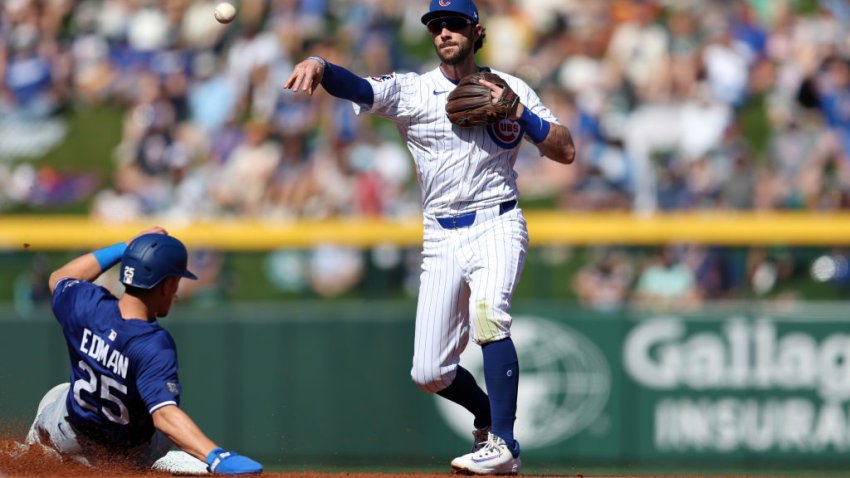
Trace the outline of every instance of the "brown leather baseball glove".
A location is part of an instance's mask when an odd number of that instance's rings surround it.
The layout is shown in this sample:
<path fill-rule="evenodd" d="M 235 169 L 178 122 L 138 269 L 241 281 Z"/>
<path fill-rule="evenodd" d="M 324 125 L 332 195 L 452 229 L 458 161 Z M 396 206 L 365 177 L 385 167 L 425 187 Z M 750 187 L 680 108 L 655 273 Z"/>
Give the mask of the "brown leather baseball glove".
<path fill-rule="evenodd" d="M 492 124 L 514 115 L 519 104 L 519 98 L 501 77 L 493 73 L 481 71 L 465 76 L 447 98 L 446 111 L 449 120 L 454 124 L 464 127 Z M 491 95 L 491 89 L 477 81 L 483 79 L 504 88 L 501 96 L 494 102 Z"/>

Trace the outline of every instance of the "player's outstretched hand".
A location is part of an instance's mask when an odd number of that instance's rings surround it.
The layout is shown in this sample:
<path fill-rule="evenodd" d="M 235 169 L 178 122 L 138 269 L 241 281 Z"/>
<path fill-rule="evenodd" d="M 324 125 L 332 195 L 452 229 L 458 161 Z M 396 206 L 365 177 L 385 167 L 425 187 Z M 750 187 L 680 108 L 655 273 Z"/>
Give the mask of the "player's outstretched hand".
<path fill-rule="evenodd" d="M 261 464 L 251 459 L 236 453 L 232 451 L 228 451 L 221 448 L 216 448 L 209 453 L 206 458 L 207 467 L 209 472 L 219 474 L 233 475 L 262 473 L 263 468 Z"/>
<path fill-rule="evenodd" d="M 306 91 L 311 97 L 314 92 L 320 83 L 324 72 L 325 64 L 317 57 L 312 57 L 303 61 L 296 65 L 291 75 L 284 84 L 284 89 L 291 89 L 293 92 Z"/>

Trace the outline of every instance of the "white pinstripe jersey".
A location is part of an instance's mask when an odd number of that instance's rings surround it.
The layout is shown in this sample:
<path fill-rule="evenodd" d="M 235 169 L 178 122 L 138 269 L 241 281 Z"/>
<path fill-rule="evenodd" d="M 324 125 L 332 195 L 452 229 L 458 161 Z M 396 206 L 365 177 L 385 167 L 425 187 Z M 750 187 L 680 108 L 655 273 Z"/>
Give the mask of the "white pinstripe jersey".
<path fill-rule="evenodd" d="M 444 112 L 448 94 L 456 85 L 437 68 L 422 75 L 416 73 L 394 74 L 367 78 L 374 92 L 374 101 L 368 112 L 390 119 L 396 124 L 414 159 L 422 194 L 424 213 L 436 216 L 450 216 L 488 207 L 519 197 L 514 166 L 524 132 L 518 123 L 505 119 L 495 125 L 464 128 L 451 124 Z M 524 106 L 543 119 L 556 124 L 558 120 L 541 102 L 538 96 L 525 82 L 511 75 L 493 70 L 516 92 Z M 363 105 L 354 104 L 357 115 L 363 110 Z"/>

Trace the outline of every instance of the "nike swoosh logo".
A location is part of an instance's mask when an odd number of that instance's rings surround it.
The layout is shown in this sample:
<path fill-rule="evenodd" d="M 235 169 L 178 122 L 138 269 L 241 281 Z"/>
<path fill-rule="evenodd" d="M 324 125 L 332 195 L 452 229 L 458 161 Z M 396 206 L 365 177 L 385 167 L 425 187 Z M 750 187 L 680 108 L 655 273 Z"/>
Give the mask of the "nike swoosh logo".
<path fill-rule="evenodd" d="M 495 459 L 500 457 L 502 455 L 497 455 L 493 456 L 480 459 L 472 458 L 472 461 L 476 463 L 481 463 Z"/>
<path fill-rule="evenodd" d="M 448 90 L 443 91 L 433 90 L 433 95 L 437 96 L 448 92 Z"/>

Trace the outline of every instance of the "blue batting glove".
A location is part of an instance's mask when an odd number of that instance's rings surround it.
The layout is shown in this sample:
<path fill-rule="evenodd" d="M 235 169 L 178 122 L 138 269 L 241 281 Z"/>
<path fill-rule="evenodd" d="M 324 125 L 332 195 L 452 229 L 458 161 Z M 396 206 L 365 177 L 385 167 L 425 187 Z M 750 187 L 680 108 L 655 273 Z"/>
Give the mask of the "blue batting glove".
<path fill-rule="evenodd" d="M 261 464 L 251 459 L 232 451 L 228 451 L 221 448 L 216 448 L 207 455 L 206 460 L 208 471 L 212 473 L 231 475 L 261 473 L 263 469 Z"/>

